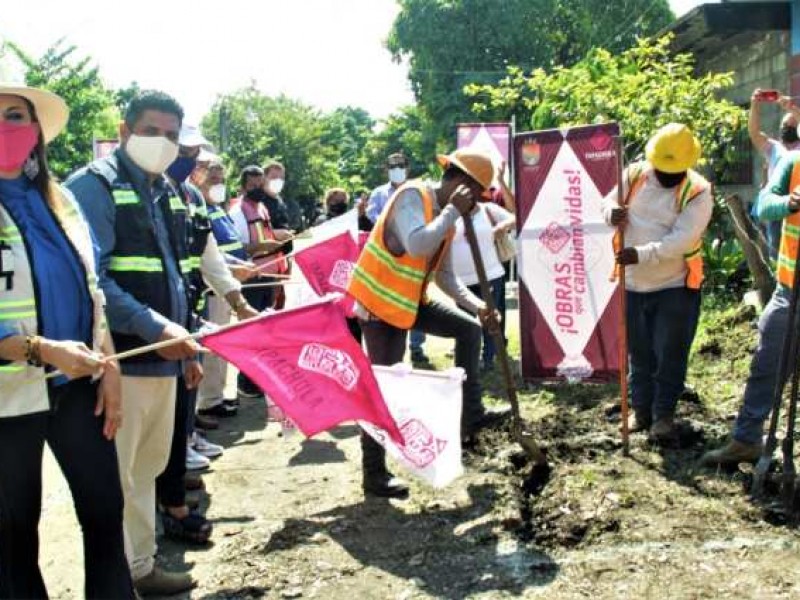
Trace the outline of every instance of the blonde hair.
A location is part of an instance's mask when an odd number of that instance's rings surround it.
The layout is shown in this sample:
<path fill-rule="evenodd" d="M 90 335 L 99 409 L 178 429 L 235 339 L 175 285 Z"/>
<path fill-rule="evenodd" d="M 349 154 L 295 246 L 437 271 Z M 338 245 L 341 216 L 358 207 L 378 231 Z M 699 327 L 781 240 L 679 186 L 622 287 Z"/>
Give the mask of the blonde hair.
<path fill-rule="evenodd" d="M 331 188 L 326 191 L 324 201 L 326 206 L 328 206 L 333 195 L 338 194 L 344 195 L 346 203 L 348 200 L 348 196 L 347 192 L 344 188 L 338 187 L 334 187 L 336 188 Z"/>

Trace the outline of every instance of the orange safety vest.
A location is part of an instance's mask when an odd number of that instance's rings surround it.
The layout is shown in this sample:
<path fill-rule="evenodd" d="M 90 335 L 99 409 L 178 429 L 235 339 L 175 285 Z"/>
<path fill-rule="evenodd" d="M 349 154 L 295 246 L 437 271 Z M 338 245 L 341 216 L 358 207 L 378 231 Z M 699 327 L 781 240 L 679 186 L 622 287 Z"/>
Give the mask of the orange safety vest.
<path fill-rule="evenodd" d="M 418 190 L 422 197 L 426 224 L 432 221 L 434 216 L 434 198 L 427 186 L 418 181 L 410 181 L 399 187 L 392 196 L 373 229 L 357 262 L 347 289 L 348 293 L 373 315 L 394 326 L 403 329 L 410 329 L 416 320 L 419 304 L 427 301 L 425 293 L 432 273 L 436 270 L 453 237 L 454 231 L 448 233 L 433 257 L 413 256 L 406 252 L 398 256 L 388 249 L 385 237 L 386 225 L 392 215 L 393 207 L 402 191 L 410 189 Z"/>
<path fill-rule="evenodd" d="M 690 169 L 682 182 L 676 188 L 676 201 L 678 212 L 682 211 L 688 204 L 711 186 L 708 181 L 697 173 Z M 702 238 L 700 238 L 689 252 L 683 254 L 687 269 L 686 288 L 699 290 L 704 279 L 702 251 Z M 653 171 L 653 167 L 649 163 L 643 162 L 630 164 L 626 172 L 628 182 L 628 191 L 624 201 L 625 207 L 629 206 L 634 197 L 641 189 Z M 617 232 L 613 239 L 614 252 L 621 250 L 619 233 Z"/>
<path fill-rule="evenodd" d="M 244 197 L 241 202 L 241 209 L 248 225 L 249 242 L 253 244 L 275 239 L 268 210 L 262 203 L 253 201 Z M 258 266 L 263 265 L 270 265 L 260 269 L 262 275 L 279 274 L 284 274 L 288 272 L 288 265 L 283 252 L 279 250 L 274 252 L 260 254 L 252 257 L 253 262 Z"/>
<path fill-rule="evenodd" d="M 788 214 L 783 220 L 777 267 L 778 271 L 778 279 L 781 284 L 792 289 L 794 272 L 798 251 L 798 240 L 800 237 L 800 212 Z M 791 176 L 789 190 L 790 192 L 800 185 L 800 169 L 795 161 Z"/>

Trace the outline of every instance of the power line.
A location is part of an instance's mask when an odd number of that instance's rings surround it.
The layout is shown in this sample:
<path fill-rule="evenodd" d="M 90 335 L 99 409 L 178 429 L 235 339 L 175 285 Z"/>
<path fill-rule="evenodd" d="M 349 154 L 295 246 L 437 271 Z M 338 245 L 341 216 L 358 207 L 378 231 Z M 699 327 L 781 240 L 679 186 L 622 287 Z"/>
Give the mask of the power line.
<path fill-rule="evenodd" d="M 637 22 L 641 22 L 658 4 L 658 0 L 653 0 L 647 9 L 638 15 L 634 14 L 633 18 L 628 20 L 621 25 L 617 32 L 610 37 L 608 42 L 603 47 L 608 48 L 615 40 L 620 39 L 626 35 L 636 26 Z M 590 48 L 591 46 L 591 40 L 590 42 Z"/>

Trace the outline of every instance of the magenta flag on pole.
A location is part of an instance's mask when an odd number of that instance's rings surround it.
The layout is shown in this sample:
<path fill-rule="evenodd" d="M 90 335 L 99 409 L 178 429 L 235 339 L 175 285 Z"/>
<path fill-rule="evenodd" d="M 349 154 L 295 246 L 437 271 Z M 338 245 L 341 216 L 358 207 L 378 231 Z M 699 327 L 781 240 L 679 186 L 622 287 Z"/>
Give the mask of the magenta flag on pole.
<path fill-rule="evenodd" d="M 384 430 L 401 446 L 403 438 L 386 405 L 368 359 L 346 326 L 343 310 L 338 302 L 327 299 L 321 302 L 264 316 L 202 337 L 200 343 L 237 367 L 258 385 L 284 412 L 306 436 L 312 436 L 346 421 L 364 420 Z"/>
<path fill-rule="evenodd" d="M 295 261 L 311 287 L 318 295 L 323 296 L 331 292 L 346 294 L 346 289 L 359 254 L 359 249 L 349 232 L 345 231 L 337 235 L 300 251 L 294 255 Z M 347 316 L 352 316 L 354 300 L 349 296 L 345 295 L 343 302 L 343 307 Z"/>
<path fill-rule="evenodd" d="M 601 200 L 614 190 L 617 182 L 617 162 L 614 137 L 620 134 L 618 124 L 607 124 L 522 133 L 514 137 L 514 147 L 517 201 L 518 259 L 522 363 L 523 376 L 527 379 L 610 380 L 618 377 L 619 288 L 617 282 L 609 279 L 615 265 L 611 242 L 615 230 L 604 223 L 601 212 Z"/>

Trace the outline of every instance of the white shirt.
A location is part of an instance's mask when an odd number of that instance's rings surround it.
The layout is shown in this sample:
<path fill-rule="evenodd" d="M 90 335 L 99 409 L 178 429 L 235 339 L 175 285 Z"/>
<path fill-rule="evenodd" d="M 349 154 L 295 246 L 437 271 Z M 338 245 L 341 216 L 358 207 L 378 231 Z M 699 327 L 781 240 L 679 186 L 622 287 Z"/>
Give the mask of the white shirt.
<path fill-rule="evenodd" d="M 251 244 L 250 235 L 249 229 L 245 215 L 243 213 L 240 202 L 229 211 L 229 215 L 240 238 L 244 244 Z"/>
<path fill-rule="evenodd" d="M 222 254 L 219 250 L 216 240 L 213 235 L 209 235 L 205 248 L 201 256 L 200 271 L 204 281 L 218 296 L 223 297 L 232 291 L 237 290 L 241 290 L 241 283 L 233 277 L 227 264 Z"/>
<path fill-rule="evenodd" d="M 676 188 L 663 188 L 652 172 L 630 202 L 628 209 L 628 223 L 625 230 L 624 247 L 634 247 L 638 255 L 638 264 L 628 266 L 626 272 L 626 290 L 638 292 L 649 292 L 684 286 L 687 273 L 684 254 L 692 250 L 705 231 L 711 218 L 713 203 L 710 187 L 689 203 L 682 211 L 678 210 L 676 199 Z M 602 202 L 603 218 L 610 224 L 611 209 L 618 207 L 616 187 Z M 623 191 L 627 194 L 627 177 Z"/>
<path fill-rule="evenodd" d="M 472 215 L 472 220 L 488 280 L 491 281 L 504 276 L 504 268 L 498 257 L 494 243 L 494 227 L 513 220 L 513 216 L 506 210 L 492 203 L 478 203 L 477 209 Z M 465 235 L 463 219 L 458 219 L 455 225 L 455 234 L 452 244 L 452 252 L 454 272 L 465 284 L 470 286 L 479 283 L 471 251 Z M 491 212 L 491 216 L 496 225 L 491 224 L 487 211 Z"/>

